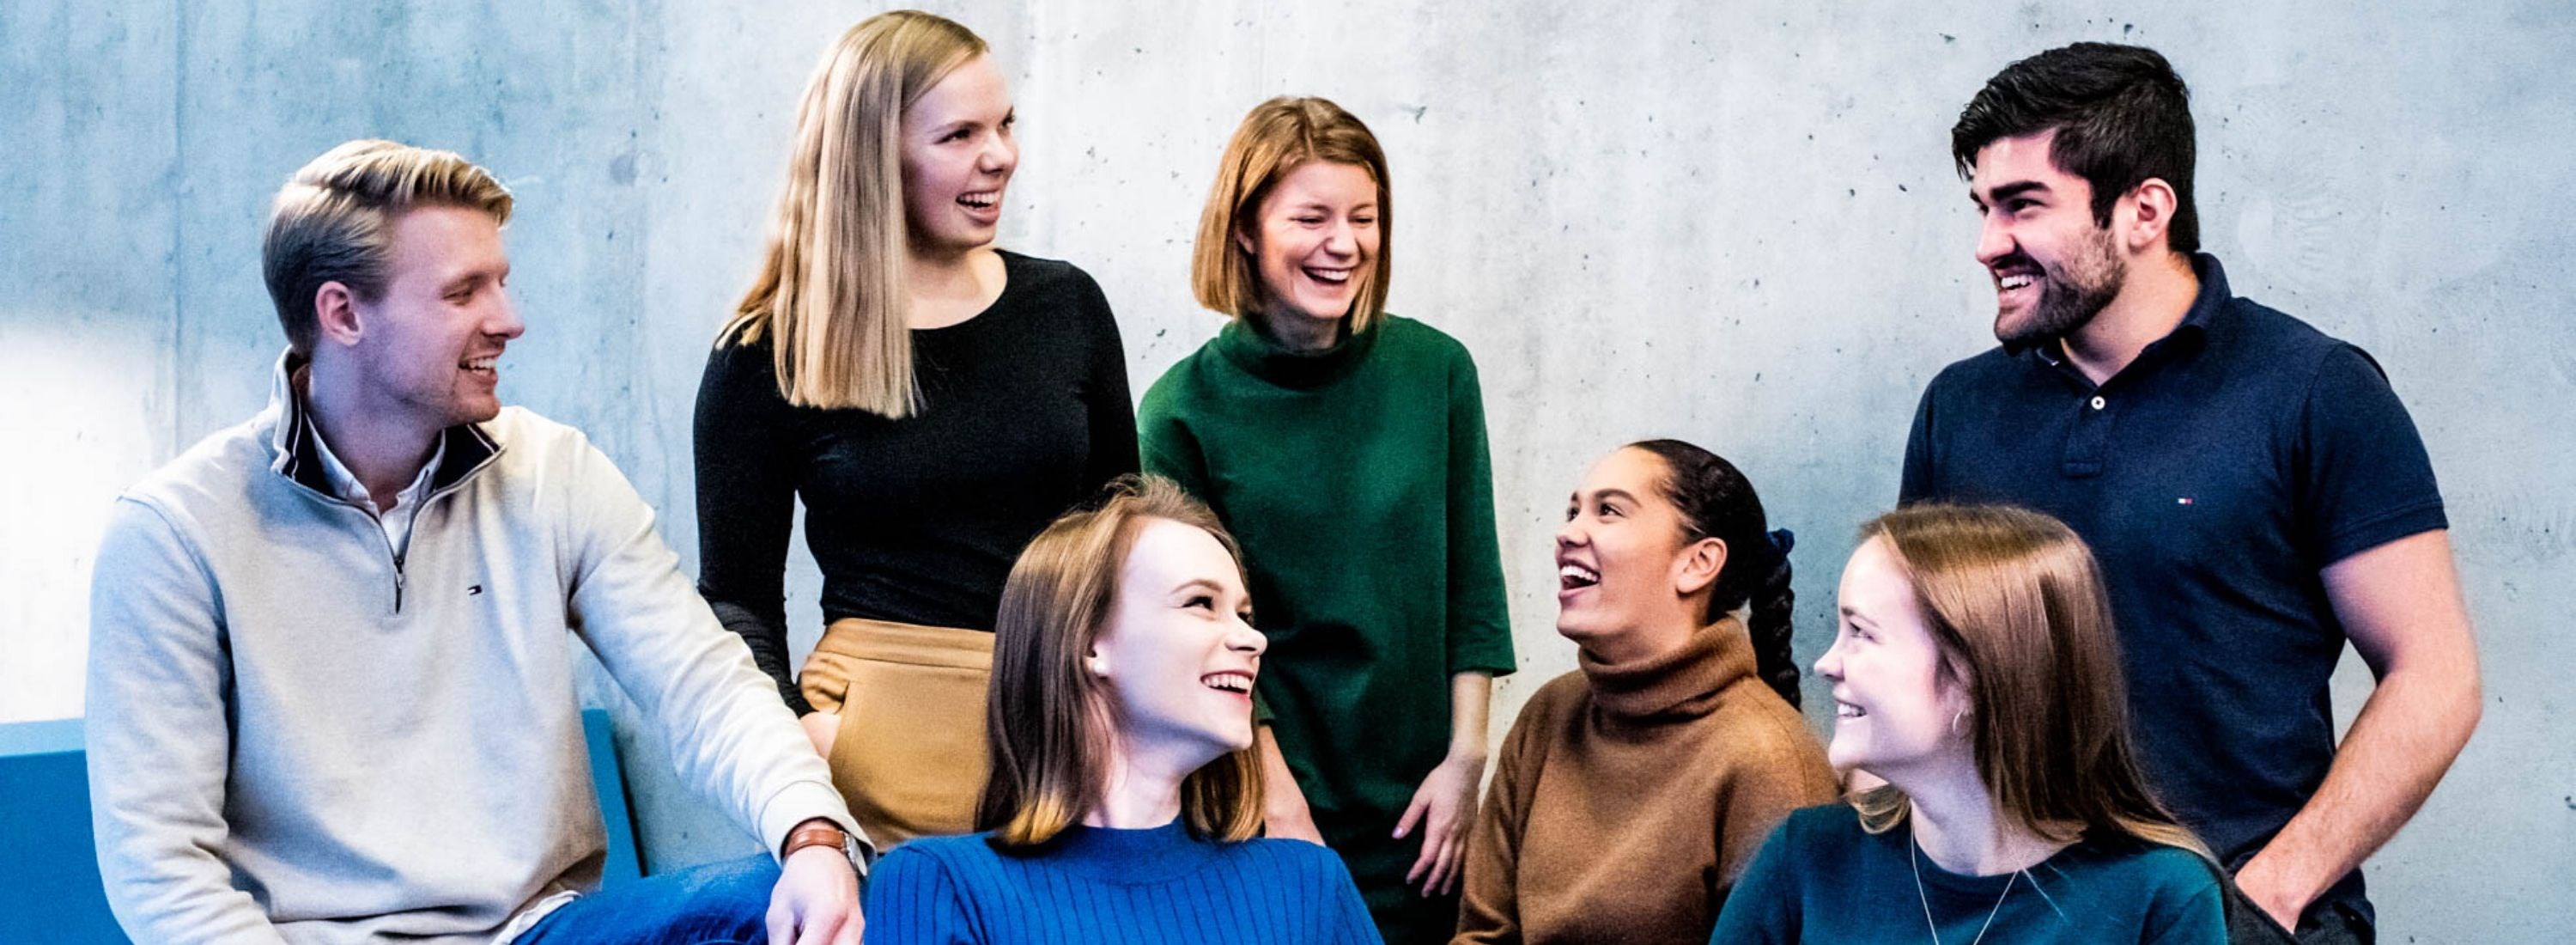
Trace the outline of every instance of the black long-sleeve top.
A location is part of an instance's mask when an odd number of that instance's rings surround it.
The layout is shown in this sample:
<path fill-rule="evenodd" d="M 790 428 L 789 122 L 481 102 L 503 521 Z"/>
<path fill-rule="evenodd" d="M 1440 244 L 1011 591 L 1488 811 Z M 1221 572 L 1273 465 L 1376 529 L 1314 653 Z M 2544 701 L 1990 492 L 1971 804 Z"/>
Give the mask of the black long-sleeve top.
<path fill-rule="evenodd" d="M 695 449 L 702 592 L 726 627 L 741 634 L 790 707 L 801 714 L 811 709 L 794 682 L 785 631 L 784 572 L 795 499 L 805 502 L 807 543 L 823 574 L 823 618 L 860 617 L 934 626 L 991 629 L 1006 575 L 1023 548 L 1044 526 L 1118 476 L 1138 471 L 1136 428 L 1120 337 L 1104 294 L 1087 274 L 1067 263 L 1003 252 L 1008 283 L 991 307 L 963 323 L 911 333 L 921 410 L 897 421 L 856 409 L 828 410 L 790 406 L 779 392 L 770 341 L 720 346 L 710 355 L 695 409 Z"/>

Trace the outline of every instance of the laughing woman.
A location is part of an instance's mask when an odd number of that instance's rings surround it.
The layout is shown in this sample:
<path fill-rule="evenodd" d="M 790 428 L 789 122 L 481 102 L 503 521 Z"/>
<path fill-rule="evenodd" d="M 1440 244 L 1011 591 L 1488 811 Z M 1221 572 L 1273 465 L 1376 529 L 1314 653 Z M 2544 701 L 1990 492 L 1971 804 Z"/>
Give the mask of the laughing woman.
<path fill-rule="evenodd" d="M 1164 480 L 1150 479 L 1115 494 L 1098 510 L 1070 514 L 1037 537 L 1010 575 L 999 617 L 988 726 L 992 768 L 978 815 L 988 834 L 924 839 L 898 848 L 878 863 L 866 892 L 870 945 L 1049 942 L 1199 943 L 1209 941 L 1327 945 L 1378 941 L 1346 870 L 1330 853 L 1307 842 L 1257 838 L 1263 819 L 1260 763 L 1253 751 L 1251 687 L 1263 672 L 1264 636 L 1251 627 L 1251 603 L 1232 541 L 1207 509 Z"/>
<path fill-rule="evenodd" d="M 1347 861 L 1388 941 L 1445 941 L 1455 925 L 1457 868 L 1485 759 L 1490 678 L 1515 668 L 1506 621 L 1485 431 L 1475 369 L 1463 345 L 1425 324 L 1386 313 L 1391 223 L 1386 156 L 1363 123 L 1322 98 L 1276 98 L 1254 108 L 1229 142 L 1200 224 L 1192 270 L 1198 300 L 1235 320 L 1154 384 L 1139 410 L 1146 469 L 1170 477 L 1207 502 L 1243 542 L 1272 652 L 1260 693 L 1271 723 L 1263 728 L 1273 835 L 1316 835 Z"/>
<path fill-rule="evenodd" d="M 1661 440 L 1630 444 L 1597 462 L 1572 497 L 1555 546 L 1561 576 L 1557 631 L 1579 645 L 1579 669 L 1547 683 L 1524 706 L 1500 754 L 1491 790 L 1471 840 L 1457 943 L 1705 942 L 1729 890 L 1766 835 L 1793 810 L 1833 799 L 1836 784 L 1822 749 L 1789 701 L 1758 676 L 1754 638 L 1737 612 L 1749 606 L 1766 640 L 1786 642 L 1789 601 L 1787 533 L 1768 533 L 1764 509 L 1746 477 L 1723 459 L 1686 442 Z"/>
<path fill-rule="evenodd" d="M 1022 547 L 1051 520 L 1116 476 L 1136 471 L 1135 430 L 1120 340 L 1101 290 L 1076 267 L 995 248 L 1002 196 L 1017 162 L 1012 99 L 984 41 L 953 21 L 901 10 L 873 17 L 850 29 L 824 59 L 803 97 L 787 180 L 759 275 L 710 354 L 697 404 L 695 445 L 703 593 L 800 715 L 862 826 L 878 844 L 969 830 L 984 763 L 981 729 L 993 623 L 1005 576 Z M 809 547 L 822 572 L 825 632 L 797 679 L 791 681 L 782 585 L 795 505 L 802 498 Z"/>
<path fill-rule="evenodd" d="M 2108 602 L 2092 554 L 2067 526 L 2037 513 L 2001 507 L 1915 506 L 1870 522 L 1841 579 L 1838 635 L 1815 671 L 1831 683 L 1838 713 L 1829 755 L 1836 767 L 1860 769 L 1885 782 L 1840 804 L 1798 811 L 1772 835 L 1726 904 L 1713 943 L 1944 942 L 2147 943 L 2209 945 L 2227 940 L 2220 880 L 2205 848 L 2150 797 L 2133 762 Z"/>

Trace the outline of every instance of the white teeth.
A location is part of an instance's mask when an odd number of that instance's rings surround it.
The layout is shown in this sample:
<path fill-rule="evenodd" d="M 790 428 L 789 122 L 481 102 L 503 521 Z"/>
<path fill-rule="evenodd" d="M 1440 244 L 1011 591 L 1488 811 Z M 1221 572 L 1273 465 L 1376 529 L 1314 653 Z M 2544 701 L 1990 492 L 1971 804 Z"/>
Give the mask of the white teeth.
<path fill-rule="evenodd" d="M 2028 285 L 2033 281 L 2031 276 L 2024 274 L 2004 277 L 1997 282 L 1999 287 L 2006 290 L 2017 289 Z"/>
<path fill-rule="evenodd" d="M 1598 573 L 1574 564 L 1567 564 L 1560 567 L 1559 573 L 1561 578 L 1573 579 L 1587 583 L 1598 583 Z"/>
<path fill-rule="evenodd" d="M 1341 283 L 1348 280 L 1352 270 L 1346 269 L 1332 269 L 1308 268 L 1304 270 L 1312 277 L 1319 281 L 1331 283 Z"/>
<path fill-rule="evenodd" d="M 1201 678 L 1204 685 L 1223 691 L 1241 693 L 1247 693 L 1252 690 L 1253 678 L 1246 674 L 1235 672 L 1215 673 Z"/>
<path fill-rule="evenodd" d="M 460 367 L 469 370 L 482 371 L 495 369 L 497 362 L 497 357 L 483 357 L 485 358 L 470 359 L 460 363 Z"/>
<path fill-rule="evenodd" d="M 992 206 L 997 201 L 998 193 L 987 192 L 963 195 L 959 198 L 959 202 L 967 206 L 978 208 L 984 208 Z"/>
<path fill-rule="evenodd" d="M 1857 718 L 1866 716 L 1866 711 L 1857 706 L 1847 703 L 1837 702 L 1836 714 L 1838 718 Z"/>

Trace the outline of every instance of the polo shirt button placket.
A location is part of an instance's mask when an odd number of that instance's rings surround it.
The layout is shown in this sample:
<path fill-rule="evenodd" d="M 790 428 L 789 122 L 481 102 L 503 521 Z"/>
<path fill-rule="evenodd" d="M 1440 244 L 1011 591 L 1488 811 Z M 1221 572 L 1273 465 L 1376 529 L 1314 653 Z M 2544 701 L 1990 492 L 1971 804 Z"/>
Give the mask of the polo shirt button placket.
<path fill-rule="evenodd" d="M 2089 402 L 2091 409 L 2098 411 L 2104 409 L 2107 404 L 2106 400 L 2102 396 L 2096 395 Z"/>

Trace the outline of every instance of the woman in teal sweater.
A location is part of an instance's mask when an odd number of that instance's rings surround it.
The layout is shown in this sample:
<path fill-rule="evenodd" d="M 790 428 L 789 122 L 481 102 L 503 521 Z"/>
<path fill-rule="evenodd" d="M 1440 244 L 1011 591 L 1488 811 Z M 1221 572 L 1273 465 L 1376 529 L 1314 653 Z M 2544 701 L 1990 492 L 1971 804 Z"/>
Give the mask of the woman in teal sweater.
<path fill-rule="evenodd" d="M 1474 365 L 1462 345 L 1432 327 L 1383 312 L 1389 278 L 1387 165 L 1381 148 L 1363 124 L 1329 101 L 1280 97 L 1253 109 L 1229 144 L 1200 226 L 1192 275 L 1199 301 L 1237 319 L 1153 385 L 1139 411 L 1144 468 L 1176 480 L 1210 505 L 1242 542 L 1271 652 L 1259 691 L 1268 723 L 1263 732 L 1271 835 L 1317 837 L 1344 857 L 1389 942 L 1444 941 L 1455 927 L 1457 868 L 1487 753 L 1486 716 L 1491 677 L 1513 670 L 1481 406 Z"/>
<path fill-rule="evenodd" d="M 2134 764 L 2107 597 L 2091 553 L 2070 529 L 2046 515 L 2007 507 L 1914 506 L 1867 524 L 1840 583 L 1838 636 L 1815 669 L 1832 687 L 1838 715 L 1828 757 L 1836 767 L 1864 771 L 1885 782 L 1840 804 L 1797 811 L 1770 837 L 1726 902 L 1711 943 L 2136 943 L 2214 945 L 2227 940 L 2221 876 L 2206 849 L 2150 796 Z"/>

